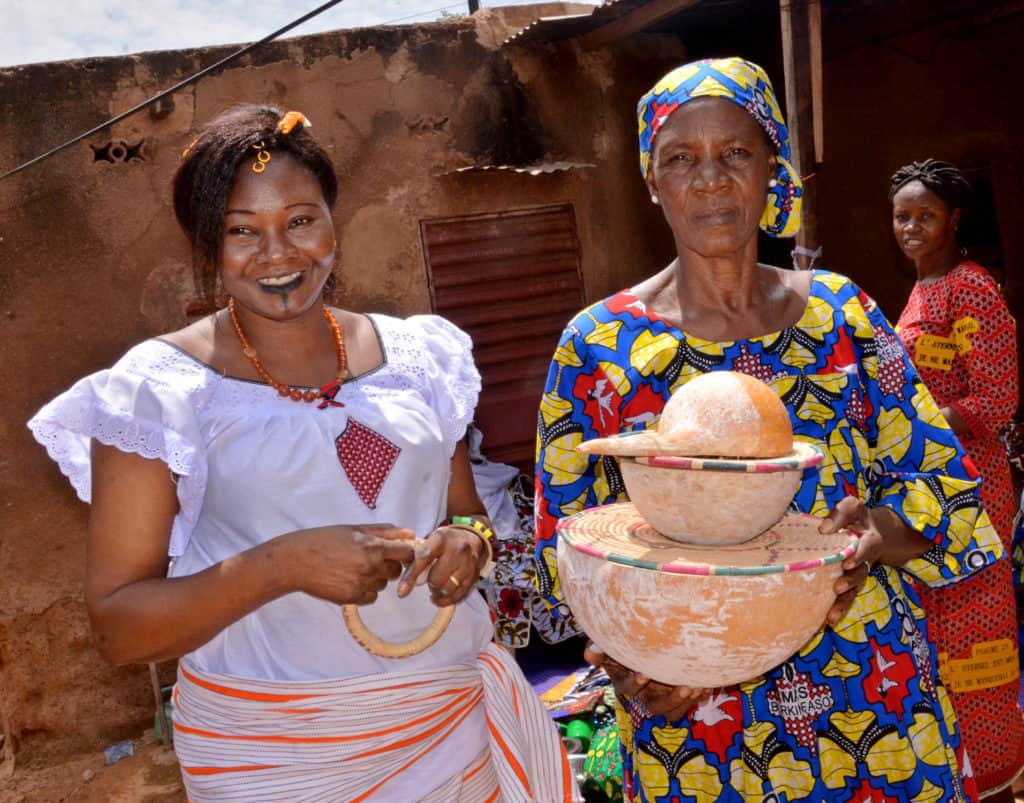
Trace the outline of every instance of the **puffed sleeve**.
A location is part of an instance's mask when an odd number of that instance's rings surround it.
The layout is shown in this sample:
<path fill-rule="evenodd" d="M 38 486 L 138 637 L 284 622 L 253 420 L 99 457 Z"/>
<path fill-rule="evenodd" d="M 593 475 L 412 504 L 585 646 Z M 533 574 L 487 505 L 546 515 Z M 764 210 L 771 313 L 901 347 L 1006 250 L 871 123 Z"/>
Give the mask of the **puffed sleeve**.
<path fill-rule="evenodd" d="M 908 526 L 935 544 L 923 557 L 910 561 L 902 568 L 928 586 L 942 586 L 959 580 L 1005 557 L 1004 549 L 979 499 L 980 479 L 913 366 L 907 351 L 874 301 L 860 291 L 858 300 L 866 316 L 859 338 L 866 346 L 860 369 L 872 410 L 866 433 L 873 452 L 868 477 L 870 507 L 886 506 L 898 514 Z"/>
<path fill-rule="evenodd" d="M 547 629 L 550 640 L 559 640 L 579 632 L 564 599 L 557 573 L 557 535 L 555 527 L 559 519 L 590 507 L 626 500 L 625 490 L 614 457 L 580 454 L 575 448 L 581 441 L 618 433 L 621 427 L 618 406 L 607 402 L 616 387 L 601 367 L 582 330 L 594 326 L 587 314 L 581 314 L 564 330 L 550 366 L 539 411 L 535 471 L 535 514 L 537 581 L 540 598 L 548 610 L 552 623 Z M 600 408 L 597 414 L 587 408 L 594 398 Z"/>
<path fill-rule="evenodd" d="M 179 511 L 173 522 L 168 551 L 171 558 L 182 554 L 197 520 L 205 491 L 207 467 L 194 401 L 186 391 L 144 369 L 140 373 L 140 364 L 150 367 L 151 362 L 130 351 L 117 365 L 84 378 L 45 405 L 27 422 L 30 430 L 68 479 L 82 502 L 91 503 L 91 440 L 151 459 L 162 460 L 176 477 Z"/>
<path fill-rule="evenodd" d="M 953 334 L 959 345 L 959 359 L 965 363 L 969 394 L 954 401 L 950 405 L 961 417 L 976 438 L 992 437 L 1009 424 L 1018 402 L 1018 384 L 1015 322 L 996 283 L 983 268 L 978 266 L 958 271 L 951 299 L 951 311 L 955 321 Z"/>
<path fill-rule="evenodd" d="M 444 318 L 434 315 L 417 315 L 406 319 L 406 323 L 421 339 L 426 352 L 421 366 L 424 392 L 427 402 L 439 417 L 449 456 L 453 455 L 457 443 L 463 438 L 475 412 L 481 388 L 481 380 L 472 355 L 472 341 L 468 334 Z"/>

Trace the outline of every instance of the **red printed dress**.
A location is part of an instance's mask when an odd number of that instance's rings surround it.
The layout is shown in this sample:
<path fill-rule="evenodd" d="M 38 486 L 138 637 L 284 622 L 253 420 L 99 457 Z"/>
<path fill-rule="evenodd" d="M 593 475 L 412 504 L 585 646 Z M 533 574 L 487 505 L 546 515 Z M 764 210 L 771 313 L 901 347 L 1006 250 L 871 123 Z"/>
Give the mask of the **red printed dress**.
<path fill-rule="evenodd" d="M 981 499 L 1008 552 L 1015 509 L 1008 459 L 998 433 L 1008 423 L 1017 405 L 1018 385 L 1015 323 L 994 280 L 982 266 L 967 260 L 938 280 L 916 284 L 898 322 L 898 331 L 920 374 L 939 406 L 954 408 L 971 431 L 959 440 L 982 476 Z M 981 572 L 966 582 L 941 588 L 919 588 L 931 631 L 939 652 L 940 674 L 950 690 L 981 795 L 1007 785 L 1024 763 L 1024 725 L 1017 703 L 1019 684 L 1014 603 L 1009 566 L 1004 562 Z"/>

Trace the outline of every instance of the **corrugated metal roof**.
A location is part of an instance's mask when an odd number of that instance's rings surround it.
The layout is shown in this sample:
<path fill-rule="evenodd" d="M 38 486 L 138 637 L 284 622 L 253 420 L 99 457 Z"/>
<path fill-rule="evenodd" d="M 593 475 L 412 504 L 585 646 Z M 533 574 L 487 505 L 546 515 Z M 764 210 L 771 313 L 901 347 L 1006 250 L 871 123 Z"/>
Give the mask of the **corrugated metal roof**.
<path fill-rule="evenodd" d="M 565 324 L 584 304 L 580 257 L 580 248 L 572 205 L 565 204 L 469 216 L 421 221 L 420 226 L 433 310 L 463 328 L 473 339 L 475 360 L 482 377 L 482 391 L 475 419 L 484 436 L 482 449 L 489 459 L 518 466 L 529 473 L 533 465 L 537 412 L 552 354 Z"/>
<path fill-rule="evenodd" d="M 595 26 L 593 22 L 592 14 L 555 17 L 543 17 L 539 18 L 523 29 L 512 35 L 503 42 L 503 46 L 512 44 L 521 45 L 536 42 L 547 42 L 576 37 L 592 30 Z"/>
<path fill-rule="evenodd" d="M 512 172 L 534 176 L 542 174 L 548 174 L 556 172 L 597 167 L 593 164 L 563 161 L 556 161 L 523 166 L 515 165 L 472 165 L 444 170 L 435 175 L 446 175 L 481 172 Z"/>
<path fill-rule="evenodd" d="M 555 17 L 541 17 L 525 28 L 509 37 L 503 42 L 503 46 L 512 44 L 519 45 L 538 42 L 548 42 L 577 37 L 590 32 L 646 4 L 650 0 L 609 0 L 589 14 Z"/>

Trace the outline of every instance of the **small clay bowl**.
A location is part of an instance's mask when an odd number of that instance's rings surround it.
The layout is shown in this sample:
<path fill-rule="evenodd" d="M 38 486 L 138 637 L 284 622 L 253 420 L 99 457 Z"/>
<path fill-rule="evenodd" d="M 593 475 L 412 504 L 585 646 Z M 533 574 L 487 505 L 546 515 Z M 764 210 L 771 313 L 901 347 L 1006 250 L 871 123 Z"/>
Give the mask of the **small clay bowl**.
<path fill-rule="evenodd" d="M 657 533 L 629 502 L 585 510 L 558 522 L 558 574 L 568 604 L 582 629 L 610 658 L 663 684 L 713 689 L 750 680 L 778 665 L 800 649 L 820 629 L 835 598 L 834 583 L 843 571 L 841 562 L 856 550 L 857 537 L 850 532 L 819 534 L 820 518 L 792 513 L 758 536 L 736 546 L 704 547 L 674 542 Z"/>
<path fill-rule="evenodd" d="M 705 545 L 730 545 L 743 542 L 759 534 L 780 520 L 792 501 L 801 481 L 803 469 L 819 466 L 823 459 L 822 453 L 809 444 L 794 442 L 793 451 L 785 457 L 752 459 L 720 459 L 660 456 L 619 458 L 622 475 L 628 495 L 646 521 L 659 532 L 676 541 Z"/>

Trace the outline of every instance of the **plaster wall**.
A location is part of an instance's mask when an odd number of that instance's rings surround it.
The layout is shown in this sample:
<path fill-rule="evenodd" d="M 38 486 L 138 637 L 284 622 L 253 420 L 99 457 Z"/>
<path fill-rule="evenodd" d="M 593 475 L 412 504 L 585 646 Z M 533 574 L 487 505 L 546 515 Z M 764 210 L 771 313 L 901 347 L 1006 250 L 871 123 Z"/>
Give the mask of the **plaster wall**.
<path fill-rule="evenodd" d="M 518 79 L 528 88 L 530 98 L 556 151 L 572 161 L 596 165 L 594 169 L 582 173 L 588 183 L 577 208 L 583 254 L 585 292 L 588 301 L 595 301 L 647 277 L 674 257 L 672 238 L 659 207 L 653 205 L 639 170 L 636 107 L 639 98 L 669 69 L 685 61 L 687 49 L 675 36 L 638 34 L 608 47 L 592 50 L 584 49 L 574 40 L 527 48 L 509 48 L 509 56 Z"/>
<path fill-rule="evenodd" d="M 634 107 L 638 95 L 682 53 L 672 40 L 653 40 L 636 47 L 585 55 L 566 43 L 522 52 L 497 45 L 528 20 L 509 17 L 488 10 L 464 20 L 416 26 L 337 32 L 273 43 L 173 96 L 172 100 L 134 117 L 0 183 L 0 356 L 8 382 L 1 428 L 0 497 L 0 714 L 7 762 L 45 763 L 69 752 L 95 750 L 134 733 L 152 717 L 152 699 L 144 667 L 107 667 L 92 648 L 81 595 L 87 511 L 23 425 L 39 406 L 80 377 L 109 365 L 137 341 L 182 326 L 194 297 L 188 249 L 170 209 L 169 180 L 196 128 L 231 102 L 259 101 L 304 111 L 336 162 L 342 187 L 335 217 L 340 251 L 336 302 L 351 308 L 404 315 L 430 310 L 418 220 L 568 202 L 576 207 L 587 296 L 596 299 L 650 272 L 667 235 L 647 199 L 636 168 Z M 172 85 L 231 51 L 217 48 L 0 69 L 0 173 Z M 503 172 L 450 174 L 453 168 L 474 164 L 520 164 L 563 157 L 595 167 L 534 176 Z M 572 4 L 547 4 L 533 16 L 572 12 Z M 173 678 L 173 665 L 161 666 L 165 681 Z M 645 226 L 625 225 L 638 216 Z"/>

